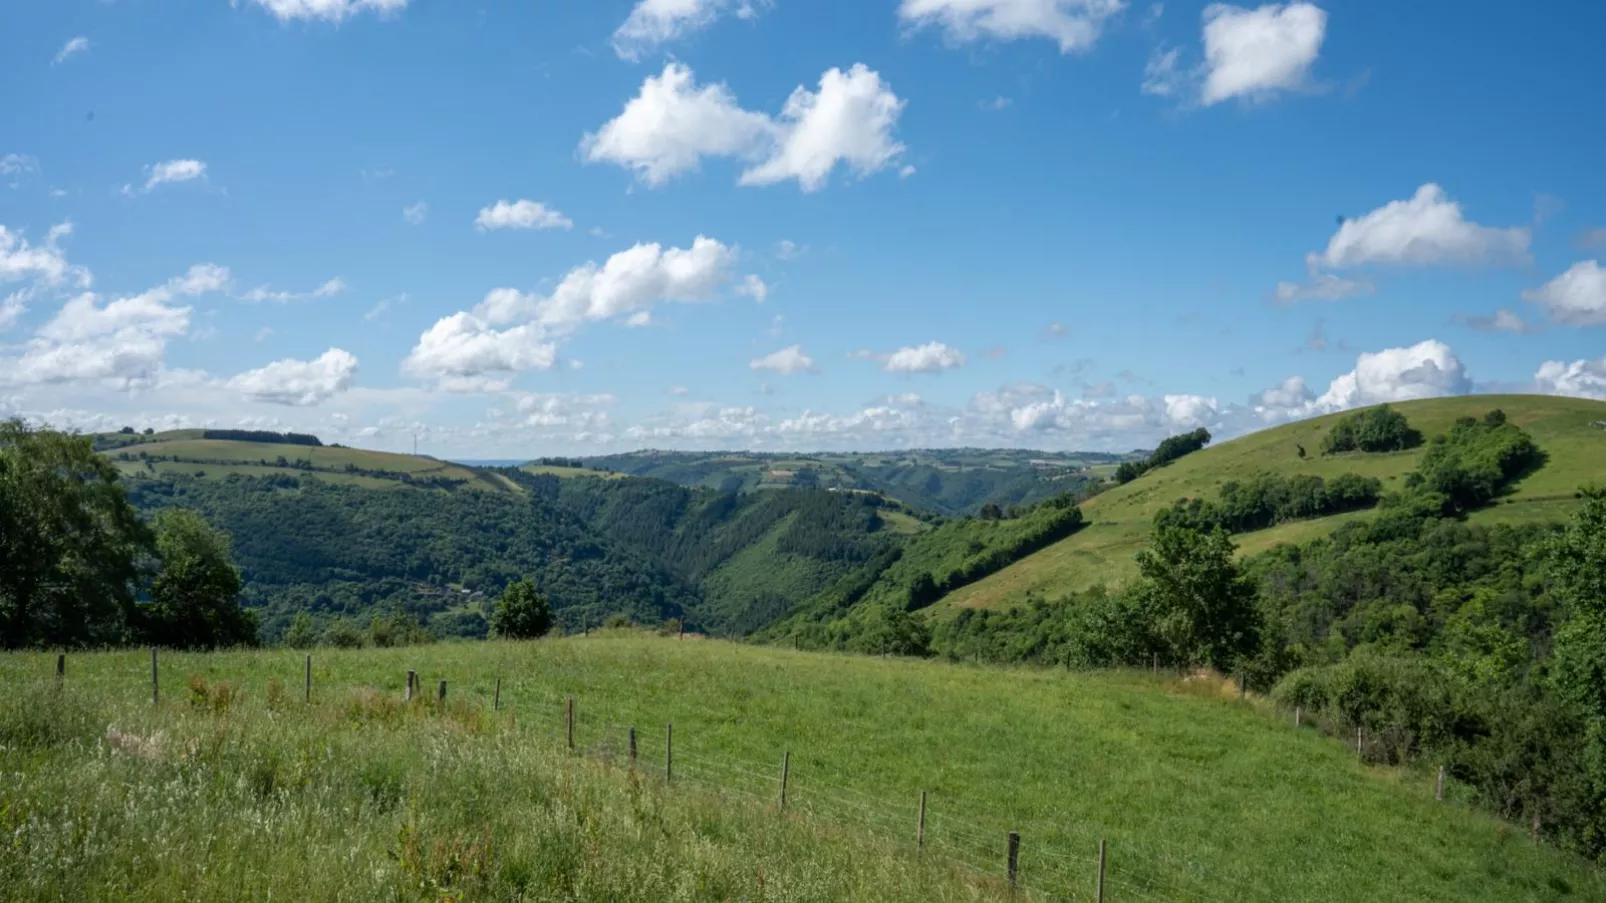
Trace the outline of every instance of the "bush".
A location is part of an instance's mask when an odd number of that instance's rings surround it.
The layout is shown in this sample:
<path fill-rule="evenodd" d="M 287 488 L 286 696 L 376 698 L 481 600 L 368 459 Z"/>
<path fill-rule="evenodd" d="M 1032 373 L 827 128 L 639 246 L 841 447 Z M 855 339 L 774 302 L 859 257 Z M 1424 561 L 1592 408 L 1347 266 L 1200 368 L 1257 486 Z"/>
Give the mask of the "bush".
<path fill-rule="evenodd" d="M 552 613 L 546 599 L 538 593 L 533 583 L 528 580 L 520 580 L 508 586 L 499 600 L 493 613 L 490 625 L 492 633 L 498 637 L 516 639 L 528 639 L 542 637 L 551 630 L 553 623 Z"/>
<path fill-rule="evenodd" d="M 1424 441 L 1421 433 L 1410 427 L 1405 416 L 1385 405 L 1358 412 L 1339 421 L 1323 440 L 1323 454 L 1357 451 L 1371 453 L 1402 451 L 1417 447 Z"/>
<path fill-rule="evenodd" d="M 1210 442 L 1212 437 L 1206 429 L 1200 428 L 1191 432 L 1170 437 L 1162 441 L 1144 462 L 1124 462 L 1117 468 L 1115 479 L 1118 484 L 1123 484 L 1135 479 L 1150 470 L 1164 465 L 1201 449 Z"/>

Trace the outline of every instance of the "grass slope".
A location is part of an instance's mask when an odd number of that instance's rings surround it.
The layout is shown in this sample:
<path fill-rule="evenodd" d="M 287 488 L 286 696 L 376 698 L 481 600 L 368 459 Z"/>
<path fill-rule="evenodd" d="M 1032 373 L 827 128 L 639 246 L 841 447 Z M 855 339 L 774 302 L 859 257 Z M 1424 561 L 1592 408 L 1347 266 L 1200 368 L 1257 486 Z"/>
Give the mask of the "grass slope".
<path fill-rule="evenodd" d="M 1342 745 L 1200 684 L 1176 684 L 1141 674 L 1070 674 L 812 654 L 712 642 L 593 634 L 592 639 L 315 653 L 313 703 L 301 704 L 301 655 L 278 651 L 163 656 L 163 704 L 149 705 L 148 660 L 140 651 L 69 656 L 66 697 L 52 698 L 49 654 L 0 655 L 0 680 L 14 690 L 0 700 L 0 885 L 20 899 L 552 899 L 999 900 L 1005 831 L 1020 831 L 1025 886 L 1063 898 L 1090 899 L 1097 839 L 1110 840 L 1108 901 L 1558 901 L 1606 899 L 1606 887 L 1587 865 L 1455 801 L 1435 804 L 1429 775 L 1361 767 Z M 189 676 L 232 683 L 244 696 L 218 716 L 184 702 Z M 448 679 L 450 705 L 397 706 L 406 669 L 417 669 L 427 689 Z M 918 791 L 930 792 L 925 856 L 912 855 Z M 781 752 L 791 751 L 789 813 L 773 811 Z M 577 699 L 576 758 L 563 754 L 563 698 Z M 664 723 L 674 722 L 675 784 L 661 785 Z M 621 768 L 627 724 L 640 727 L 640 772 Z M 291 690 L 270 708 L 270 680 Z M 489 711 L 500 678 L 502 711 Z"/>
<path fill-rule="evenodd" d="M 425 457 L 353 448 L 208 439 L 201 438 L 200 430 L 184 430 L 134 437 L 117 434 L 97 435 L 96 442 L 128 479 L 147 475 L 194 474 L 216 479 L 235 473 L 260 477 L 277 473 L 308 474 L 327 481 L 371 488 L 398 488 L 405 485 L 399 474 L 415 479 L 438 479 L 456 482 L 463 488 L 503 492 L 518 492 L 516 485 L 491 472 Z M 310 470 L 294 466 L 296 461 L 310 461 Z M 347 473 L 349 467 L 372 473 Z M 177 459 L 145 461 L 141 455 L 154 459 Z"/>
<path fill-rule="evenodd" d="M 1118 583 L 1136 575 L 1132 555 L 1144 543 L 1155 513 L 1182 497 L 1213 496 L 1222 483 L 1266 471 L 1290 475 L 1307 474 L 1330 478 L 1349 472 L 1381 479 L 1385 491 L 1394 490 L 1414 467 L 1427 445 L 1402 453 L 1321 456 L 1321 438 L 1346 412 L 1285 425 L 1212 446 L 1086 501 L 1082 507 L 1092 526 L 944 599 L 941 607 L 992 607 L 1019 603 L 1033 593 L 1050 597 L 1104 583 Z M 1528 432 L 1549 458 L 1545 466 L 1522 480 L 1497 505 L 1474 514 L 1474 521 L 1492 523 L 1556 521 L 1568 516 L 1578 487 L 1606 479 L 1606 431 L 1590 424 L 1606 419 L 1606 402 L 1547 396 L 1468 396 L 1394 404 L 1428 440 L 1449 428 L 1459 416 L 1479 416 L 1496 407 L 1505 411 L 1510 420 Z M 1287 524 L 1237 537 L 1246 555 L 1285 542 L 1302 542 L 1325 535 L 1346 521 L 1371 514 L 1363 512 Z M 1302 460 L 1296 452 L 1301 444 L 1308 453 Z"/>

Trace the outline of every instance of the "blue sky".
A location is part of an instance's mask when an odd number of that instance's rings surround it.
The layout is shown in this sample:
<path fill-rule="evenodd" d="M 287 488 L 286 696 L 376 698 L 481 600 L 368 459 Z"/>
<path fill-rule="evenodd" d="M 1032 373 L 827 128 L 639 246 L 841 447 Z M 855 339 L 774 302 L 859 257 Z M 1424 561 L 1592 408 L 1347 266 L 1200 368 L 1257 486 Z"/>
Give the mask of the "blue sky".
<path fill-rule="evenodd" d="M 1228 436 L 1296 417 L 1379 401 L 1498 389 L 1606 397 L 1606 171 L 1598 103 L 1606 9 L 1597 5 L 1343 2 L 1246 5 L 1059 0 L 617 0 L 464 3 L 442 0 L 34 0 L 0 8 L 0 412 L 73 427 L 239 425 L 314 430 L 330 441 L 449 455 L 516 456 L 645 447 L 806 449 L 973 445 L 1125 450 L 1201 424 Z"/>

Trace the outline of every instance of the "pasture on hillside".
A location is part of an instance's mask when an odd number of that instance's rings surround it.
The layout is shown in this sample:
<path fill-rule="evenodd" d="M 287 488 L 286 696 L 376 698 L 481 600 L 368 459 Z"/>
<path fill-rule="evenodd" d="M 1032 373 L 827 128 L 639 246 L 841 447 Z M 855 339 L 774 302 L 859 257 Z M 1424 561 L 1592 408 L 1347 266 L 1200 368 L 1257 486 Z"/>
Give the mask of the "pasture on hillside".
<path fill-rule="evenodd" d="M 0 655 L 0 772 L 0 887 L 20 899 L 561 899 L 1004 900 L 1007 835 L 1020 833 L 1018 900 L 1093 899 L 1099 839 L 1108 841 L 1106 901 L 1550 901 L 1606 899 L 1606 885 L 1588 864 L 1461 804 L 1456 787 L 1438 804 L 1430 774 L 1360 766 L 1353 751 L 1253 699 L 1242 703 L 1218 682 L 1136 673 L 1073 673 L 817 654 L 624 632 L 556 640 L 313 652 L 311 702 L 303 701 L 304 653 L 288 650 L 160 654 L 160 701 L 153 706 L 148 652 L 71 653 L 58 690 L 52 652 Z M 921 791 L 928 799 L 925 849 L 914 843 Z M 786 811 L 779 810 L 780 767 L 790 752 Z M 423 688 L 411 706 L 402 704 L 409 669 Z M 665 784 L 666 726 L 672 722 L 672 782 Z M 568 751 L 567 699 L 574 699 L 573 754 Z M 629 727 L 635 726 L 639 762 L 629 768 Z"/>
<path fill-rule="evenodd" d="M 1090 526 L 944 598 L 933 614 L 950 617 L 957 607 L 991 608 L 1019 604 L 1032 593 L 1049 598 L 1103 584 L 1121 584 L 1137 575 L 1132 555 L 1145 544 L 1156 513 L 1183 498 L 1213 495 L 1228 480 L 1244 480 L 1262 472 L 1332 478 L 1348 473 L 1380 479 L 1384 492 L 1399 490 L 1426 450 L 1426 444 L 1404 452 L 1322 455 L 1322 437 L 1353 411 L 1294 422 L 1208 447 L 1082 502 Z M 1606 402 L 1564 397 L 1479 395 L 1406 402 L 1391 405 L 1428 439 L 1447 430 L 1460 417 L 1481 417 L 1493 408 L 1505 411 L 1509 421 L 1526 430 L 1548 458 L 1543 467 L 1524 477 L 1493 505 L 1470 515 L 1478 523 L 1563 522 L 1576 508 L 1575 494 L 1582 486 L 1606 481 L 1606 430 L 1593 424 L 1606 421 Z M 1243 554 L 1252 554 L 1285 542 L 1302 543 L 1328 534 L 1345 522 L 1371 515 L 1362 511 L 1309 520 L 1294 521 L 1235 537 Z"/>

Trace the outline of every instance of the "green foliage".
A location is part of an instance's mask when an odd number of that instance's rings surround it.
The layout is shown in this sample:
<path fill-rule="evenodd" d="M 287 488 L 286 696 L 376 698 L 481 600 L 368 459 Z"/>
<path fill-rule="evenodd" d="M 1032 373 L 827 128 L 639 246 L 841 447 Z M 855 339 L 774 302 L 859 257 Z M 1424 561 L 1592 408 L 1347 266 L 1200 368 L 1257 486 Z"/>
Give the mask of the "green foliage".
<path fill-rule="evenodd" d="M 28 428 L 21 420 L 0 421 L 0 647 L 71 646 L 122 642 L 126 634 L 143 572 L 139 561 L 152 550 L 152 535 L 129 505 L 115 467 L 93 451 L 90 438 Z"/>
<path fill-rule="evenodd" d="M 241 579 L 233 563 L 229 536 L 214 529 L 194 511 L 170 509 L 158 512 L 154 520 L 157 553 L 161 560 L 161 569 L 149 590 L 151 604 L 141 611 L 142 631 L 149 642 L 171 648 L 210 648 L 218 646 L 257 645 L 257 616 L 239 606 Z"/>
<path fill-rule="evenodd" d="M 368 644 L 377 648 L 403 647 L 430 644 L 437 638 L 421 624 L 416 616 L 406 612 L 396 611 L 387 616 L 376 616 L 372 621 L 369 629 Z M 286 645 L 294 646 L 291 637 L 304 615 L 298 615 L 287 632 L 284 641 Z"/>
<path fill-rule="evenodd" d="M 1286 476 L 1272 472 L 1262 472 L 1243 482 L 1233 480 L 1222 484 L 1215 502 L 1197 498 L 1179 502 L 1156 515 L 1156 523 L 1178 523 L 1202 529 L 1218 527 L 1228 532 L 1249 532 L 1296 520 L 1324 517 L 1375 506 L 1381 493 L 1380 480 L 1345 473 L 1328 481 L 1313 475 Z"/>
<path fill-rule="evenodd" d="M 525 579 L 510 584 L 503 592 L 497 603 L 490 621 L 493 636 L 512 639 L 531 639 L 545 636 L 553 626 L 552 614 L 546 600 L 531 581 Z"/>
<path fill-rule="evenodd" d="M 337 618 L 329 623 L 323 632 L 321 642 L 326 645 L 344 649 L 353 649 L 362 648 L 368 639 L 356 622 L 349 618 Z"/>
<path fill-rule="evenodd" d="M 1140 462 L 1124 461 L 1117 469 L 1114 480 L 1119 484 L 1128 483 L 1151 470 L 1171 463 L 1208 445 L 1212 437 L 1208 431 L 1202 427 L 1191 432 L 1170 437 L 1162 441 L 1146 459 Z"/>
<path fill-rule="evenodd" d="M 1403 451 L 1417 447 L 1423 442 L 1422 434 L 1410 426 L 1405 416 L 1386 404 L 1354 413 L 1338 421 L 1323 439 L 1323 455 L 1350 452 L 1377 453 Z"/>
<path fill-rule="evenodd" d="M 1165 648 L 1167 661 L 1181 665 L 1206 665 L 1225 672 L 1237 666 L 1258 647 L 1260 627 L 1253 584 L 1242 575 L 1235 560 L 1236 549 L 1228 535 L 1218 528 L 1207 533 L 1187 528 L 1157 525 L 1148 548 L 1137 553 L 1137 563 L 1144 580 L 1132 589 L 1149 615 L 1152 632 Z"/>
<path fill-rule="evenodd" d="M 323 443 L 315 435 L 265 431 L 226 429 L 209 429 L 202 432 L 202 438 L 208 440 L 225 440 L 230 441 L 322 447 Z"/>
<path fill-rule="evenodd" d="M 1434 437 L 1408 486 L 1417 490 L 1442 496 L 1447 512 L 1463 512 L 1483 506 L 1493 500 L 1508 483 L 1543 463 L 1543 455 L 1526 432 L 1501 417 L 1484 419 L 1462 418 L 1445 434 Z"/>
<path fill-rule="evenodd" d="M 310 648 L 317 644 L 319 637 L 319 631 L 311 615 L 305 612 L 300 612 L 294 616 L 289 626 L 281 637 L 281 643 L 289 648 L 304 649 Z"/>

